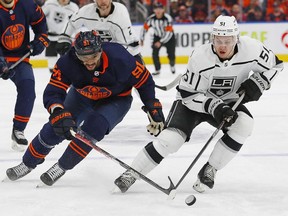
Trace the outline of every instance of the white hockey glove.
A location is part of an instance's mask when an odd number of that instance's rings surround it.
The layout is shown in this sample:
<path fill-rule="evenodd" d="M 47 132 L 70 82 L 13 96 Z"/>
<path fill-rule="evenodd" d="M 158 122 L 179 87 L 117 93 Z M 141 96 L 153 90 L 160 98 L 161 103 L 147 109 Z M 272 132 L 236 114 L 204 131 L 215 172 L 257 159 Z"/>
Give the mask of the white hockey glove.
<path fill-rule="evenodd" d="M 147 130 L 151 135 L 158 136 L 160 133 L 164 128 L 164 123 L 165 119 L 162 110 L 162 105 L 158 99 L 153 99 L 155 100 L 148 101 L 145 106 L 142 107 L 142 109 L 147 115 L 150 122 L 151 123 L 146 126 Z"/>

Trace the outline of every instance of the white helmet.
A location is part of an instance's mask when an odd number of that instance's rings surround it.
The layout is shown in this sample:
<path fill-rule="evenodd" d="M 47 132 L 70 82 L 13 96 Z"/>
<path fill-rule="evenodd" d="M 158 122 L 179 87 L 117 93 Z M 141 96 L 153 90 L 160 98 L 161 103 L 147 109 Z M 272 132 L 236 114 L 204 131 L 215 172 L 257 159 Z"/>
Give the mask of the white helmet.
<path fill-rule="evenodd" d="M 239 35 L 239 31 L 238 24 L 234 16 L 225 16 L 221 15 L 219 16 L 218 16 L 213 25 L 212 35 L 219 36 L 237 36 Z"/>

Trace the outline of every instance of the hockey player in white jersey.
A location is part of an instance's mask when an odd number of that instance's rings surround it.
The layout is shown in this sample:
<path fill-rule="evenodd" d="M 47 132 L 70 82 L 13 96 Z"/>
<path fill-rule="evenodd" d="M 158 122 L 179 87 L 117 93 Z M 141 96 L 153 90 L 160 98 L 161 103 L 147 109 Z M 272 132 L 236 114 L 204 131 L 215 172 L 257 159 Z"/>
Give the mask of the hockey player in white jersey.
<path fill-rule="evenodd" d="M 145 175 L 155 167 L 168 155 L 177 151 L 185 142 L 189 141 L 192 132 L 194 128 L 203 122 L 207 122 L 216 127 L 223 121 L 227 119 L 232 119 L 226 122 L 222 130 L 224 134 L 216 143 L 208 161 L 198 173 L 198 179 L 192 187 L 199 192 L 204 192 L 206 187 L 213 189 L 216 172 L 225 167 L 236 155 L 252 132 L 253 126 L 253 119 L 252 115 L 245 106 L 246 103 L 253 101 L 258 101 L 264 91 L 270 88 L 271 84 L 278 74 L 283 68 L 283 62 L 277 58 L 272 51 L 260 42 L 247 36 L 239 37 L 239 31 L 237 22 L 234 16 L 224 16 L 220 15 L 216 20 L 213 26 L 210 43 L 202 45 L 194 50 L 190 56 L 186 72 L 182 77 L 178 86 L 177 98 L 173 104 L 165 124 L 165 128 L 159 135 L 156 141 L 151 142 L 144 147 L 138 154 L 130 166 Z M 128 170 L 119 177 L 114 182 L 122 192 L 126 192 L 136 179 L 131 171 Z M 244 90 L 245 94 L 241 104 L 234 111 L 231 107 L 239 98 L 239 96 Z"/>
<path fill-rule="evenodd" d="M 103 41 L 114 42 L 122 44 L 133 56 L 139 55 L 140 51 L 139 40 L 137 36 L 133 30 L 129 14 L 127 8 L 123 4 L 116 2 L 112 2 L 112 0 L 95 0 L 95 3 L 93 3 L 83 6 L 77 13 L 73 14 L 64 31 L 61 38 L 58 41 L 57 47 L 57 51 L 61 56 L 68 51 L 71 47 L 72 39 L 76 33 L 78 33 L 79 29 L 85 28 L 89 30 L 94 30 L 98 32 L 101 37 Z"/>
<path fill-rule="evenodd" d="M 48 37 L 50 41 L 50 44 L 48 48 L 46 48 L 45 55 L 48 59 L 48 67 L 51 71 L 53 68 L 58 58 L 57 59 L 56 45 L 60 34 L 63 33 L 65 27 L 71 15 L 79 10 L 79 8 L 77 4 L 68 0 L 47 0 L 43 6 L 42 5 L 42 9 L 46 17 L 48 30 Z"/>

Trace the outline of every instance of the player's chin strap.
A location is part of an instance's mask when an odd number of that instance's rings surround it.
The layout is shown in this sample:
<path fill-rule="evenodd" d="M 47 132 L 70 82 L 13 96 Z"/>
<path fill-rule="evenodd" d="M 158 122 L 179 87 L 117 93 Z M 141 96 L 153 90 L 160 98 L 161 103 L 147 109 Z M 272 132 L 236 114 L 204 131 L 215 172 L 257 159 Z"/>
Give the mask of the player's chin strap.
<path fill-rule="evenodd" d="M 222 121 L 214 132 L 203 147 L 192 162 L 180 179 L 176 185 L 173 189 L 176 190 L 181 183 L 187 175 L 198 160 L 203 153 L 214 138 L 223 127 L 228 120 L 228 123 L 231 119 L 230 117 L 229 119 L 225 119 Z M 233 105 L 232 110 L 236 111 L 235 110 L 239 105 L 243 99 L 245 95 L 245 92 L 240 92 L 240 96 L 236 103 Z M 170 177 L 167 178 L 171 179 Z M 173 184 L 172 181 L 171 183 Z"/>
<path fill-rule="evenodd" d="M 171 197 L 170 193 L 175 187 L 172 182 L 169 176 L 168 178 L 170 182 L 170 187 L 167 189 L 164 188 L 159 185 L 152 180 L 147 177 L 139 172 L 120 160 L 109 153 L 97 145 L 96 146 L 97 141 L 86 133 L 80 129 L 76 130 L 78 131 L 76 132 L 71 129 L 70 131 L 73 136 L 92 148 L 105 156 L 110 159 L 117 163 L 124 168 L 128 170 L 131 170 L 135 174 L 138 179 L 138 177 L 140 178 L 152 186 L 166 194 L 170 196 L 168 197 Z M 173 198 L 176 196 L 172 197 Z"/>

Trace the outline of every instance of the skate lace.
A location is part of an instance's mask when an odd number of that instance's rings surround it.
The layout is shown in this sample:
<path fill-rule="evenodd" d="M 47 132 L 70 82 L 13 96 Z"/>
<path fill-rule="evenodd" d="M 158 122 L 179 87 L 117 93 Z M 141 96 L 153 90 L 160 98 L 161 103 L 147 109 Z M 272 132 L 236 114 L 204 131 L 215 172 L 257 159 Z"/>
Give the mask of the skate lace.
<path fill-rule="evenodd" d="M 216 169 L 210 165 L 208 165 L 205 170 L 205 176 L 211 180 L 214 180 L 216 173 Z"/>
<path fill-rule="evenodd" d="M 136 179 L 133 175 L 135 175 L 130 171 L 126 171 L 128 172 L 123 173 L 121 177 L 121 181 L 128 187 L 134 183 Z"/>
<path fill-rule="evenodd" d="M 65 171 L 60 167 L 59 167 L 58 163 L 54 165 L 47 171 L 47 173 L 51 178 L 52 179 L 54 180 L 57 179 L 57 178 L 62 176 Z"/>
<path fill-rule="evenodd" d="M 22 163 L 17 166 L 13 168 L 13 170 L 16 174 L 18 176 L 22 176 L 22 175 L 27 173 L 27 171 L 28 173 L 30 169 L 23 163 Z"/>
<path fill-rule="evenodd" d="M 14 130 L 14 134 L 17 139 L 26 139 L 24 135 L 24 132 L 22 131 Z"/>

